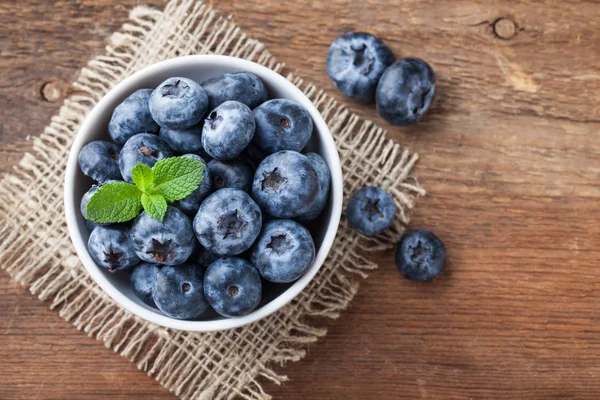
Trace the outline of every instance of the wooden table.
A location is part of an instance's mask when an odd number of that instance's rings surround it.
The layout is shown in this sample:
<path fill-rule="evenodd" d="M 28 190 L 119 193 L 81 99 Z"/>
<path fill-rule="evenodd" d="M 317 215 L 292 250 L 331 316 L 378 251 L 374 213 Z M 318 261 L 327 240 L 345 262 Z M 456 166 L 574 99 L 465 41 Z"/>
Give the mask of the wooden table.
<path fill-rule="evenodd" d="M 391 137 L 422 155 L 416 173 L 429 194 L 420 201 L 413 217 L 413 227 L 432 229 L 446 242 L 449 260 L 447 272 L 432 284 L 414 284 L 398 276 L 391 254 L 380 255 L 380 269 L 373 272 L 350 307 L 338 321 L 322 321 L 330 327 L 328 335 L 309 349 L 307 358 L 284 369 L 292 380 L 280 388 L 266 383 L 267 390 L 280 399 L 517 399 L 600 398 L 600 3 L 596 1 L 353 1 L 345 0 L 247 1 L 223 0 L 215 3 L 299 74 L 336 93 L 324 70 L 328 44 L 341 32 L 364 29 L 384 38 L 398 56 L 418 56 L 430 62 L 438 74 L 439 94 L 429 116 L 414 128 L 389 128 Z M 0 171 L 2 175 L 31 148 L 30 136 L 38 135 L 57 111 L 80 67 L 104 48 L 107 36 L 127 20 L 127 13 L 139 0 L 92 0 L 58 1 L 31 0 L 0 3 Z M 2 273 L 0 279 L 0 399 L 167 399 L 173 396 L 125 360 L 75 329 Z M 347 103 L 361 115 L 382 123 L 373 107 Z M 164 2 L 151 0 L 158 7 Z"/>

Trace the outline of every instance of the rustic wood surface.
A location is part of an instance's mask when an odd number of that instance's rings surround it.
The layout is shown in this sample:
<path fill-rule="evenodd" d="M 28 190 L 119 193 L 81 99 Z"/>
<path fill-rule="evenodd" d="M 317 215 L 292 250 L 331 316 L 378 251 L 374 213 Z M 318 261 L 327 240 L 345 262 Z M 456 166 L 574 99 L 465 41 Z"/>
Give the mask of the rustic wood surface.
<path fill-rule="evenodd" d="M 266 389 L 280 399 L 517 399 L 600 398 L 600 205 L 600 3 L 596 1 L 400 1 L 300 0 L 285 2 L 266 0 L 223 0 L 214 5 L 233 15 L 239 25 L 265 43 L 274 55 L 304 76 L 335 94 L 325 72 L 325 57 L 329 43 L 339 34 L 351 30 L 367 30 L 384 38 L 398 56 L 418 56 L 430 62 L 438 74 L 439 94 L 429 116 L 414 128 L 389 128 L 391 137 L 422 155 L 416 173 L 430 194 L 421 200 L 413 216 L 413 227 L 435 230 L 448 246 L 448 270 L 433 284 L 414 284 L 398 276 L 390 254 L 380 255 L 380 268 L 365 281 L 351 307 L 337 321 L 322 321 L 330 327 L 328 335 L 310 348 L 306 359 L 285 367 L 291 381 L 280 387 L 266 383 Z M 90 0 L 56 1 L 0 1 L 0 172 L 2 176 L 31 146 L 29 135 L 38 135 L 58 109 L 80 67 L 94 55 L 102 52 L 108 35 L 126 21 L 128 10 L 141 0 Z M 125 360 L 79 332 L 1 272 L 0 277 L 0 399 L 168 399 L 174 396 Z M 349 103 L 352 109 L 383 124 L 372 107 Z M 162 0 L 143 1 L 162 7 Z"/>

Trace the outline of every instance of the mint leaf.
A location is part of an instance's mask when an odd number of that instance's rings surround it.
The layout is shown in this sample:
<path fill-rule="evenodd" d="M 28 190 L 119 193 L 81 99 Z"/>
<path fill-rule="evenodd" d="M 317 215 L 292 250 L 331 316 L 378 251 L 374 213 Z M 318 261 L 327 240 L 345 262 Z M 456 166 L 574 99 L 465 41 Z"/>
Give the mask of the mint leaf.
<path fill-rule="evenodd" d="M 198 188 L 203 179 L 205 165 L 201 162 L 195 159 L 186 157 L 171 157 L 157 162 L 153 167 L 154 177 L 154 182 L 153 193 L 159 193 L 169 202 L 180 200 L 188 196 Z"/>
<path fill-rule="evenodd" d="M 167 204 L 165 199 L 162 195 L 158 194 L 151 194 L 143 193 L 141 197 L 141 202 L 145 211 L 153 218 L 161 222 L 163 221 L 165 214 L 167 210 Z"/>
<path fill-rule="evenodd" d="M 132 170 L 132 179 L 136 186 L 143 192 L 149 192 L 153 186 L 154 176 L 153 170 L 148 166 L 140 162 L 138 162 L 136 166 Z"/>
<path fill-rule="evenodd" d="M 128 221 L 136 217 L 142 208 L 140 198 L 142 193 L 135 185 L 124 182 L 116 182 L 103 185 L 99 189 L 92 197 L 86 207 L 86 218 L 97 223 L 115 223 Z"/>

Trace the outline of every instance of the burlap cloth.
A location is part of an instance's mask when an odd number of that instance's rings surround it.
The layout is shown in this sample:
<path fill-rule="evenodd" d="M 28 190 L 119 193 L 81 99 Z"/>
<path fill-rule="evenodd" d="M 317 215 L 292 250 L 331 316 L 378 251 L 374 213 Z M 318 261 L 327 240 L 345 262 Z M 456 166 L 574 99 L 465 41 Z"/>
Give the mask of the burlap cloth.
<path fill-rule="evenodd" d="M 112 37 L 104 55 L 97 56 L 83 69 L 74 85 L 80 92 L 68 98 L 39 138 L 34 139 L 33 154 L 26 154 L 12 174 L 7 174 L 0 184 L 0 266 L 64 318 L 131 361 L 181 398 L 211 400 L 236 398 L 257 399 L 271 398 L 258 383 L 266 379 L 279 384 L 288 378 L 273 370 L 285 362 L 300 360 L 305 354 L 305 345 L 326 334 L 326 329 L 314 327 L 310 321 L 313 316 L 336 318 L 352 299 L 358 288 L 357 281 L 377 265 L 363 257 L 369 252 L 390 248 L 398 239 L 407 223 L 416 198 L 425 193 L 409 174 L 418 157 L 386 138 L 384 130 L 352 114 L 316 87 L 290 74 L 286 74 L 316 105 L 327 122 L 337 144 L 343 167 L 345 197 L 366 184 L 382 186 L 393 194 L 400 212 L 391 230 L 376 239 L 365 239 L 349 229 L 344 217 L 329 257 L 311 284 L 287 307 L 261 321 L 239 329 L 214 333 L 191 333 L 162 328 L 139 319 L 115 304 L 90 278 L 77 257 L 68 235 L 63 206 L 63 184 L 66 162 L 72 140 L 89 111 L 110 88 L 135 71 L 161 60 L 178 56 L 207 53 L 224 54 L 252 60 L 285 74 L 285 67 L 273 58 L 260 42 L 247 37 L 231 20 L 198 1 L 173 0 L 161 11 L 145 7 L 135 8 L 131 13 L 131 21 Z"/>

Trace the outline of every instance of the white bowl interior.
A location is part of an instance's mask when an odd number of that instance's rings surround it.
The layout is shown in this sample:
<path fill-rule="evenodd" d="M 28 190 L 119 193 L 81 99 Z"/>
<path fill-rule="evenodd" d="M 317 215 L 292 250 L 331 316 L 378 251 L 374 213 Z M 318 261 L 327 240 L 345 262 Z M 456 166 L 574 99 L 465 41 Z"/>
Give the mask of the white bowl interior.
<path fill-rule="evenodd" d="M 233 328 L 258 320 L 284 306 L 300 292 L 314 276 L 326 258 L 336 233 L 341 213 L 342 199 L 342 178 L 339 157 L 328 128 L 317 110 L 306 96 L 285 78 L 269 69 L 245 60 L 223 56 L 201 55 L 183 57 L 169 60 L 150 66 L 126 79 L 110 91 L 94 108 L 82 126 L 73 144 L 67 166 L 65 186 L 65 208 L 69 231 L 77 252 L 87 270 L 101 287 L 115 300 L 124 307 L 140 317 L 163 326 L 184 330 L 209 331 Z M 129 286 L 126 275 L 112 274 L 98 267 L 90 257 L 86 247 L 89 233 L 84 219 L 79 212 L 79 205 L 83 195 L 93 183 L 91 179 L 83 175 L 77 164 L 77 156 L 84 145 L 94 140 L 110 140 L 106 130 L 114 108 L 135 90 L 142 88 L 153 88 L 171 76 L 183 76 L 199 82 L 221 74 L 249 70 L 259 76 L 265 84 L 271 98 L 286 98 L 302 104 L 312 116 L 315 128 L 306 150 L 320 154 L 326 160 L 332 175 L 332 185 L 327 206 L 319 219 L 307 226 L 313 235 L 317 251 L 316 259 L 307 273 L 296 282 L 289 284 L 265 284 L 263 300 L 255 311 L 245 317 L 224 319 L 213 313 L 202 316 L 200 320 L 190 321 L 176 320 L 163 315 L 160 311 L 145 304 L 136 297 Z"/>

